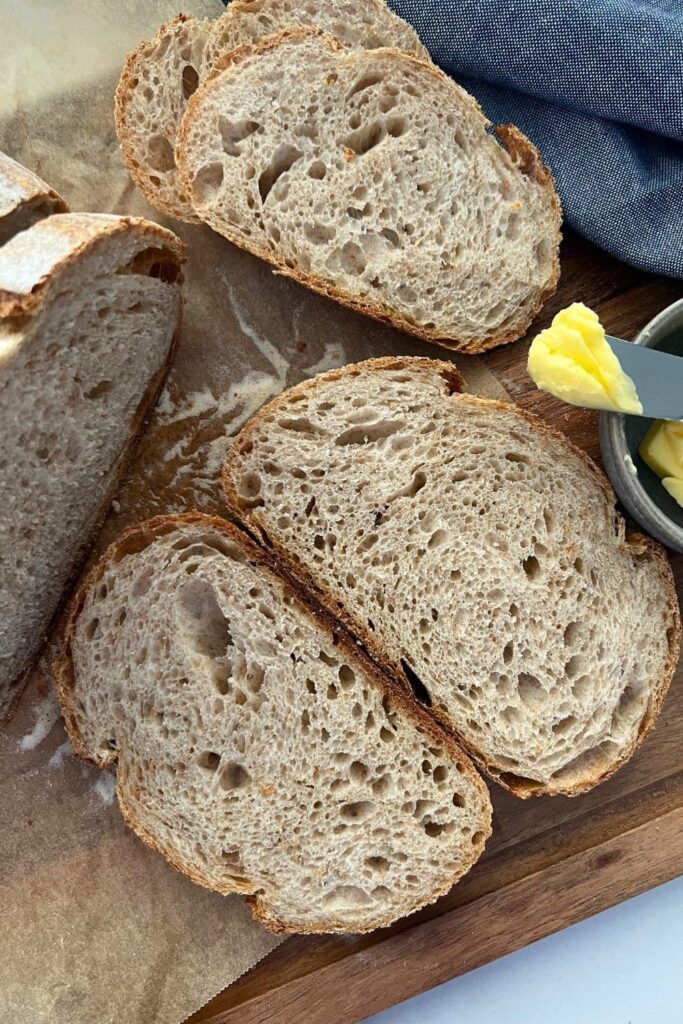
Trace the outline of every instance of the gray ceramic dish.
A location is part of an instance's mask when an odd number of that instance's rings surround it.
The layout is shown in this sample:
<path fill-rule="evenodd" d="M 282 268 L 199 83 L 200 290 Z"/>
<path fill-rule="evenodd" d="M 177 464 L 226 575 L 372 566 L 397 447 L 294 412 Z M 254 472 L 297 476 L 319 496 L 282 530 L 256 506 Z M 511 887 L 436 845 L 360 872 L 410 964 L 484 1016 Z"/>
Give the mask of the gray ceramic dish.
<path fill-rule="evenodd" d="M 676 551 L 683 553 L 683 508 L 665 491 L 660 479 L 641 459 L 638 449 L 652 421 L 644 418 L 612 413 L 600 413 L 600 443 L 604 466 L 618 496 L 625 508 L 646 532 Z M 674 355 L 683 356 L 683 299 L 664 310 L 645 326 L 633 343 L 657 348 Z"/>

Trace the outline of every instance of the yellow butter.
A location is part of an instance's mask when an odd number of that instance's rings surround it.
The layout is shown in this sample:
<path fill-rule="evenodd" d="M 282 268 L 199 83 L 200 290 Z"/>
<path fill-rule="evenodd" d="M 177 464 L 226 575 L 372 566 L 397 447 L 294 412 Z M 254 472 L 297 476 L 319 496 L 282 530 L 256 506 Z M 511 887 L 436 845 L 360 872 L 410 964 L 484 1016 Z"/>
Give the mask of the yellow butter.
<path fill-rule="evenodd" d="M 639 452 L 643 460 L 662 480 L 662 484 L 667 491 L 679 504 L 683 506 L 683 423 L 678 421 L 666 421 L 660 420 L 653 423 L 640 445 Z"/>
<path fill-rule="evenodd" d="M 607 343 L 604 330 L 596 314 L 582 303 L 574 303 L 554 316 L 550 327 L 540 333 L 533 341 L 528 355 L 528 372 L 539 388 L 570 404 L 590 408 L 642 415 L 642 407 L 633 382 L 622 370 L 618 360 Z"/>
<path fill-rule="evenodd" d="M 642 442 L 639 449 L 640 455 L 649 467 L 660 477 L 683 477 L 683 423 L 675 421 L 666 421 L 658 420 L 653 423 Z"/>
<path fill-rule="evenodd" d="M 675 499 L 677 503 L 683 507 L 683 479 L 667 477 L 662 480 L 663 486 L 671 496 Z"/>

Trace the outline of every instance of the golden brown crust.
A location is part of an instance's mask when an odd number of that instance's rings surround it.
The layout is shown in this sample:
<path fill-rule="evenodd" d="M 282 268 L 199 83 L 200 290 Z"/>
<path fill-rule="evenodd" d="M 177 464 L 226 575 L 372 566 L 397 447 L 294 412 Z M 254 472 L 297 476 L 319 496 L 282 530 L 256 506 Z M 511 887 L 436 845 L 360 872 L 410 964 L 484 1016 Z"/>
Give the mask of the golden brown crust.
<path fill-rule="evenodd" d="M 68 212 L 69 208 L 61 196 L 37 175 L 4 153 L 0 152 L 0 240 L 5 243 L 10 236 L 2 229 L 10 223 L 9 219 L 23 209 L 40 211 L 39 216 Z"/>
<path fill-rule="evenodd" d="M 387 363 L 412 366 L 419 365 L 445 377 L 454 369 L 451 364 L 436 360 L 411 357 L 369 360 L 331 371 L 296 385 L 270 401 L 252 417 L 236 436 L 223 469 L 223 487 L 228 511 L 256 537 L 270 546 L 289 575 L 296 579 L 301 590 L 310 592 L 342 622 L 349 633 L 358 639 L 384 672 L 399 680 L 404 679 L 401 668 L 364 625 L 337 605 L 335 595 L 317 584 L 309 572 L 291 558 L 287 551 L 269 536 L 259 518 L 257 509 L 245 510 L 239 501 L 234 474 L 241 449 L 271 413 L 287 403 L 292 394 L 314 390 L 319 383 L 342 379 L 355 373 L 391 368 Z M 667 597 L 671 622 L 668 630 L 669 654 L 662 677 L 634 741 L 611 766 L 572 785 L 544 784 L 511 774 L 492 763 L 455 730 L 453 723 L 434 707 L 432 713 L 446 730 L 450 731 L 476 764 L 491 778 L 513 794 L 523 799 L 539 795 L 578 795 L 608 778 L 630 758 L 652 727 L 676 668 L 681 644 L 681 623 L 673 575 L 667 556 L 661 546 L 648 537 L 636 533 L 624 538 L 624 543 L 637 554 L 641 552 L 655 562 Z M 616 506 L 616 498 L 607 477 L 591 458 L 554 427 L 520 407 L 502 401 L 467 395 L 468 399 L 490 409 L 513 410 L 543 436 L 559 442 L 589 470 L 612 507 Z M 457 401 L 461 386 L 445 391 Z M 615 523 L 623 525 L 622 517 L 615 511 Z"/>
<path fill-rule="evenodd" d="M 3 285 L 0 273 L 0 318 L 28 315 L 32 315 L 44 300 L 48 290 L 62 274 L 87 255 L 94 247 L 133 229 L 152 242 L 158 242 L 161 249 L 167 251 L 177 263 L 179 272 L 182 264 L 185 245 L 173 232 L 143 218 L 113 216 L 83 213 L 67 213 L 54 215 L 39 222 L 22 234 L 22 243 L 31 243 L 44 256 L 40 266 L 36 268 L 31 288 L 18 292 Z M 10 241 L 3 249 L 4 256 L 15 251 Z M 64 240 L 69 246 L 65 252 Z"/>
<path fill-rule="evenodd" d="M 561 209 L 551 174 L 544 166 L 539 152 L 521 132 L 512 126 L 502 126 L 501 138 L 514 163 L 526 174 L 548 193 L 554 222 L 555 243 L 552 255 L 552 268 L 545 288 L 519 319 L 516 327 L 504 329 L 474 342 L 439 336 L 439 332 L 411 322 L 385 306 L 352 296 L 316 275 L 288 266 L 278 254 L 257 242 L 249 243 L 243 236 L 221 224 L 220 233 L 234 244 L 273 265 L 277 272 L 357 312 L 445 348 L 470 354 L 477 354 L 516 340 L 524 334 L 547 299 L 555 292 L 559 278 L 559 246 L 561 239 Z M 216 59 L 211 72 L 190 99 L 177 137 L 176 162 L 186 194 L 192 197 L 191 179 L 183 160 L 186 139 L 195 108 L 216 79 L 228 69 L 236 67 L 247 57 L 272 51 L 284 44 L 315 36 L 320 38 L 332 53 L 343 51 L 342 45 L 333 37 L 319 29 L 303 27 L 289 28 L 255 43 L 246 43 Z M 435 65 L 416 56 L 394 48 L 386 48 L 376 52 L 412 62 L 436 79 L 446 83 L 453 92 L 477 109 L 481 109 L 475 100 Z"/>
<path fill-rule="evenodd" d="M 473 845 L 471 857 L 464 861 L 460 871 L 434 893 L 431 902 L 446 892 L 478 859 L 491 832 L 491 811 L 487 788 L 468 757 L 452 735 L 447 734 L 432 717 L 409 696 L 403 686 L 390 676 L 385 675 L 324 608 L 317 604 L 306 590 L 302 590 L 296 579 L 284 572 L 272 556 L 235 525 L 219 517 L 193 512 L 177 515 L 159 516 L 130 528 L 112 543 L 98 562 L 84 577 L 72 599 L 64 622 L 60 653 L 51 668 L 69 739 L 77 755 L 106 769 L 117 761 L 116 751 L 107 759 L 97 758 L 84 745 L 73 710 L 75 684 L 71 645 L 76 625 L 87 595 L 110 566 L 130 554 L 144 549 L 157 538 L 182 526 L 194 524 L 218 531 L 241 546 L 252 563 L 274 576 L 292 589 L 313 621 L 344 653 L 344 657 L 360 665 L 361 669 L 404 715 L 409 718 L 432 740 L 445 748 L 453 761 L 461 766 L 482 797 L 482 810 L 488 810 L 488 820 L 477 844 Z M 122 814 L 128 825 L 144 842 L 164 856 L 171 865 L 196 883 L 214 891 L 247 895 L 254 915 L 274 932 L 315 932 L 316 928 L 296 927 L 280 921 L 267 912 L 268 902 L 253 892 L 233 885 L 217 886 L 193 865 L 181 859 L 176 852 L 165 846 L 141 824 L 126 799 L 125 786 L 125 768 L 119 767 L 117 794 Z M 326 931 L 348 931 L 348 925 L 332 919 Z M 388 920 L 379 919 L 358 931 L 367 931 L 388 924 Z M 417 901 L 406 913 L 410 913 L 424 905 L 424 901 Z"/>
<path fill-rule="evenodd" d="M 128 54 L 115 92 L 115 126 L 121 149 L 124 162 L 134 182 L 140 189 L 148 201 L 163 214 L 187 223 L 201 223 L 201 219 L 193 213 L 188 197 L 180 194 L 178 204 L 167 203 L 155 189 L 149 179 L 149 175 L 143 171 L 138 156 L 138 148 L 133 141 L 132 134 L 129 129 L 127 117 L 130 100 L 138 84 L 139 68 L 148 61 L 151 54 L 165 36 L 174 36 L 186 23 L 196 20 L 184 14 L 180 14 L 169 21 L 161 25 L 156 34 L 151 40 L 144 41 Z"/>

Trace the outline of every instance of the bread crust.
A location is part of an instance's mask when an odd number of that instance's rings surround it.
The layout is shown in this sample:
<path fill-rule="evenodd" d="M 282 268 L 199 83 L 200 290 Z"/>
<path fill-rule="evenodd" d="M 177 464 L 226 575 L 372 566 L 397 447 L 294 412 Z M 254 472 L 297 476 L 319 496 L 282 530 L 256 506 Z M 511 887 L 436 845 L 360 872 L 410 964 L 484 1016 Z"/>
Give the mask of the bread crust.
<path fill-rule="evenodd" d="M 497 129 L 497 133 L 518 169 L 538 184 L 549 196 L 555 242 L 551 258 L 551 269 L 545 288 L 519 319 L 516 327 L 500 330 L 482 339 L 466 341 L 444 337 L 435 329 L 429 329 L 411 322 L 385 306 L 355 297 L 318 276 L 287 265 L 281 256 L 257 242 L 249 243 L 238 233 L 223 224 L 220 233 L 234 244 L 273 265 L 278 274 L 289 277 L 301 284 L 357 312 L 444 348 L 469 354 L 476 354 L 512 342 L 524 334 L 548 298 L 555 292 L 560 275 L 559 248 L 561 237 L 561 208 L 552 177 L 535 146 L 514 126 L 506 125 Z M 192 197 L 191 176 L 183 157 L 187 137 L 195 109 L 220 75 L 225 71 L 238 66 L 247 57 L 270 52 L 289 42 L 294 42 L 317 36 L 331 52 L 348 52 L 333 36 L 316 29 L 296 26 L 256 42 L 244 44 L 216 59 L 208 76 L 189 100 L 177 137 L 176 164 L 187 195 Z M 380 52 L 395 59 L 411 61 L 436 80 L 446 83 L 460 100 L 464 95 L 489 124 L 477 102 L 433 63 L 395 48 L 383 48 Z"/>
<path fill-rule="evenodd" d="M 133 180 L 148 201 L 163 214 L 186 223 L 201 223 L 201 219 L 194 212 L 187 196 L 179 195 L 177 204 L 166 202 L 150 184 L 148 175 L 144 173 L 139 158 L 139 152 L 127 123 L 128 107 L 138 83 L 137 78 L 141 67 L 149 61 L 150 56 L 156 47 L 168 36 L 172 38 L 186 25 L 197 20 L 183 13 L 161 25 L 153 38 L 142 42 L 128 54 L 115 93 L 115 126 L 124 162 Z M 207 41 L 212 22 L 206 21 Z"/>
<path fill-rule="evenodd" d="M 0 151 L 0 244 L 5 242 L 12 236 L 5 230 L 12 216 L 23 210 L 35 209 L 38 214 L 37 219 L 51 214 L 68 212 L 69 208 L 61 196 L 37 175 L 5 154 Z"/>
<path fill-rule="evenodd" d="M 481 796 L 483 812 L 488 811 L 488 821 L 482 821 L 481 838 L 459 872 L 432 894 L 431 903 L 445 893 L 478 859 L 491 832 L 491 806 L 485 783 L 456 739 L 444 731 L 435 719 L 413 701 L 399 681 L 382 672 L 366 653 L 312 597 L 293 576 L 284 571 L 272 555 L 237 526 L 221 518 L 196 512 L 182 514 L 159 516 L 130 528 L 112 543 L 97 564 L 87 573 L 70 602 L 64 622 L 59 654 L 52 666 L 52 672 L 68 735 L 76 755 L 102 768 L 109 768 L 118 760 L 115 750 L 106 759 L 94 757 L 84 744 L 73 710 L 75 683 L 71 646 L 77 621 L 88 594 L 109 567 L 128 555 L 145 548 L 157 538 L 185 525 L 195 525 L 216 531 L 238 544 L 252 562 L 291 588 L 315 625 L 328 635 L 350 661 L 360 665 L 361 669 L 402 714 L 411 719 L 432 740 L 447 749 L 451 759 L 461 765 Z M 314 933 L 320 930 L 303 923 L 296 927 L 280 920 L 269 912 L 267 898 L 233 884 L 217 887 L 195 866 L 185 861 L 162 843 L 141 824 L 126 798 L 124 771 L 119 768 L 117 778 L 117 794 L 122 815 L 129 826 L 147 845 L 163 855 L 168 862 L 192 881 L 216 892 L 247 895 L 253 915 L 275 933 Z M 348 923 L 331 917 L 326 931 L 349 931 Z M 357 931 L 368 931 L 390 924 L 390 920 L 378 918 Z M 420 899 L 405 913 L 411 913 L 426 904 Z"/>
<path fill-rule="evenodd" d="M 132 460 L 146 424 L 152 412 L 175 354 L 182 321 L 182 300 L 179 292 L 178 322 L 164 363 L 151 380 L 135 412 L 128 441 L 111 470 L 110 483 L 89 537 L 84 538 L 77 551 L 73 567 L 65 584 L 50 624 L 36 641 L 34 652 L 25 669 L 9 683 L 8 690 L 13 692 L 11 700 L 0 722 L 8 721 L 14 714 L 22 693 L 38 663 L 50 633 L 57 625 L 63 612 L 63 603 L 78 578 L 83 564 L 105 519 L 114 496 Z M 83 214 L 75 215 L 69 214 L 69 226 L 59 217 L 52 217 L 41 223 L 41 228 L 47 231 L 48 246 L 54 229 L 54 238 L 58 238 L 67 230 L 73 239 L 73 246 L 69 252 L 56 260 L 49 277 L 42 275 L 36 279 L 33 289 L 22 295 L 2 290 L 0 276 L 0 318 L 25 314 L 34 314 L 45 299 L 46 292 L 59 274 L 85 255 L 100 239 L 114 236 L 131 227 L 142 227 L 151 239 L 162 242 L 176 261 L 180 274 L 185 246 L 175 235 L 159 226 L 137 218 L 114 218 L 119 224 L 112 224 L 108 217 L 98 222 L 102 229 L 95 233 L 85 230 L 79 235 L 80 225 L 92 227 L 90 219 L 97 220 L 96 215 Z"/>
<path fill-rule="evenodd" d="M 4 269 L 2 262 L 8 253 L 14 258 L 14 245 L 10 241 L 0 252 L 0 318 L 35 314 L 61 275 L 98 247 L 132 230 L 162 249 L 167 250 L 180 269 L 186 247 L 174 233 L 143 218 L 83 213 L 66 213 L 51 216 L 33 226 L 20 237 L 29 243 L 38 256 L 20 290 L 16 289 L 3 275 Z"/>
<path fill-rule="evenodd" d="M 390 368 L 419 366 L 445 378 L 447 384 L 454 367 L 442 361 L 407 356 L 369 360 L 330 371 L 294 386 L 264 405 L 237 434 L 223 469 L 223 489 L 228 510 L 252 535 L 270 546 L 289 575 L 297 579 L 300 588 L 309 591 L 326 607 L 331 609 L 352 636 L 356 637 L 384 672 L 400 680 L 403 676 L 400 667 L 361 622 L 337 606 L 334 594 L 317 584 L 310 573 L 292 559 L 286 550 L 267 534 L 265 527 L 260 523 L 257 509 L 245 510 L 239 502 L 235 474 L 241 446 L 248 443 L 271 413 L 287 403 L 292 394 L 314 391 L 319 383 L 350 377 L 354 371 L 370 372 Z M 570 785 L 553 783 L 543 784 L 505 771 L 497 767 L 455 730 L 453 725 L 433 707 L 432 712 L 440 721 L 444 729 L 451 732 L 479 767 L 491 778 L 513 794 L 523 799 L 541 795 L 579 795 L 612 776 L 632 755 L 653 726 L 678 663 L 681 641 L 681 620 L 672 570 L 663 548 L 650 538 L 636 532 L 624 536 L 623 543 L 636 554 L 651 559 L 657 568 L 667 600 L 670 622 L 667 632 L 668 656 L 663 672 L 632 744 L 622 752 L 617 760 L 602 771 L 595 771 Z M 592 459 L 557 429 L 533 414 L 511 403 L 468 395 L 469 400 L 493 410 L 513 408 L 517 414 L 543 436 L 560 443 L 589 470 L 610 504 L 615 507 L 616 497 L 607 477 Z M 463 387 L 449 387 L 443 395 L 457 397 Z M 616 522 L 623 529 L 623 519 L 615 509 Z"/>

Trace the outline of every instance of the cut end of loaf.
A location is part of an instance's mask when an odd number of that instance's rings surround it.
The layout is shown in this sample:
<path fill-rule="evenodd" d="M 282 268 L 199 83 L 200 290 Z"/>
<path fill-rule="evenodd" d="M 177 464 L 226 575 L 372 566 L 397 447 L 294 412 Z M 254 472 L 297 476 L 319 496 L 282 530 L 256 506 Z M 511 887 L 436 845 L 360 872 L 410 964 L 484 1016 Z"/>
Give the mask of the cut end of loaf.
<path fill-rule="evenodd" d="M 670 567 L 659 545 L 626 536 L 608 483 L 592 461 L 543 422 L 513 406 L 446 391 L 439 362 L 404 360 L 400 368 L 361 363 L 298 385 L 267 406 L 239 433 L 226 462 L 224 481 L 229 508 L 249 529 L 265 537 L 297 578 L 337 614 L 380 664 L 397 675 L 464 744 L 482 768 L 519 796 L 580 793 L 608 777 L 629 758 L 654 721 L 676 666 L 680 639 L 680 617 Z"/>
<path fill-rule="evenodd" d="M 194 881 L 221 892 L 250 894 L 255 915 L 276 932 L 366 931 L 409 913 L 445 892 L 478 858 L 490 830 L 490 805 L 485 787 L 463 752 L 316 612 L 272 570 L 268 557 L 234 527 L 220 520 L 193 514 L 154 520 L 123 535 L 90 575 L 74 603 L 61 659 L 55 667 L 67 728 L 77 751 L 104 766 L 118 762 L 118 796 L 125 818 L 140 836 Z"/>
<path fill-rule="evenodd" d="M 134 442 L 162 384 L 181 317 L 182 244 L 173 234 L 145 221 L 99 215 L 65 214 L 51 216 L 15 236 L 0 251 L 0 467 L 3 473 L 3 503 L 0 509 L 0 670 L 0 714 L 10 713 L 39 655 L 60 602 L 107 508 Z"/>

